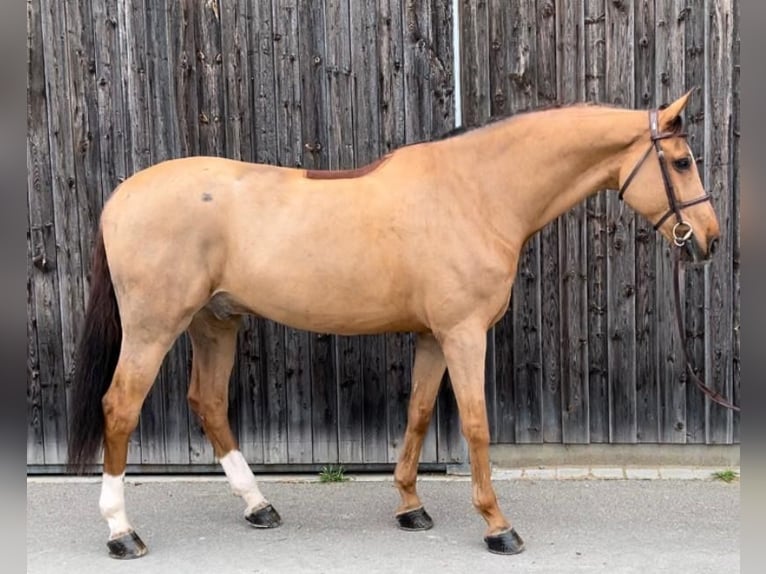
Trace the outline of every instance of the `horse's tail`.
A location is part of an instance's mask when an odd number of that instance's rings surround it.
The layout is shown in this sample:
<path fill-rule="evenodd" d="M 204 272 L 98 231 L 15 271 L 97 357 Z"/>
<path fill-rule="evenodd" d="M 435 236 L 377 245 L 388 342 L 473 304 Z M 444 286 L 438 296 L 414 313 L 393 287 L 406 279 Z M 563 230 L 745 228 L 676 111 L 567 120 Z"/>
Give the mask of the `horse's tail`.
<path fill-rule="evenodd" d="M 68 466 L 70 471 L 83 473 L 86 466 L 94 461 L 103 442 L 104 422 L 102 399 L 110 385 L 116 366 L 121 346 L 122 332 L 119 311 L 106 255 L 102 232 L 99 227 L 92 257 L 90 291 L 82 334 L 77 352 L 74 377 L 72 385 L 70 423 L 68 446 Z"/>

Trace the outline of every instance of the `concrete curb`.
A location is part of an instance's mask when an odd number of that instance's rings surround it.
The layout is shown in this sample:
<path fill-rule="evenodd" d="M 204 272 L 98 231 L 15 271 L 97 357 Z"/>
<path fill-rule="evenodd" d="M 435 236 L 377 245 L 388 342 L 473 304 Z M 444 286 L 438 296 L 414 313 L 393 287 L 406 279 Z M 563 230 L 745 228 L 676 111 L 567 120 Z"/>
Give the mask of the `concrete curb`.
<path fill-rule="evenodd" d="M 740 467 L 727 468 L 713 467 L 626 467 L 613 466 L 572 467 L 563 466 L 557 467 L 507 468 L 494 468 L 492 472 L 492 481 L 519 480 L 667 480 L 717 480 L 713 474 L 727 469 L 736 473 L 736 482 L 741 479 Z M 126 482 L 131 483 L 164 482 L 225 482 L 226 478 L 222 473 L 199 475 L 126 475 Z M 256 474 L 258 481 L 265 483 L 313 483 L 320 482 L 318 474 Z M 27 483 L 101 483 L 101 476 L 59 476 L 41 475 L 27 477 Z M 442 481 L 455 482 L 470 481 L 470 475 L 457 474 L 419 473 L 418 481 Z M 369 473 L 357 474 L 348 474 L 349 482 L 393 482 L 392 474 Z"/>

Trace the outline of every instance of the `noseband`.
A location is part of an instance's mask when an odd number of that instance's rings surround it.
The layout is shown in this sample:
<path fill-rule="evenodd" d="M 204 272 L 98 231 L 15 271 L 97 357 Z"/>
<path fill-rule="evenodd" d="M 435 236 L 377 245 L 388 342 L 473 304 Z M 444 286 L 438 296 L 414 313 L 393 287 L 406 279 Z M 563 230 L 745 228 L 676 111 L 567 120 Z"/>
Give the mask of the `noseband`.
<path fill-rule="evenodd" d="M 658 132 L 658 110 L 651 110 L 649 114 L 651 138 L 651 144 L 640 160 L 636 164 L 620 189 L 618 197 L 622 200 L 624 194 L 640 168 L 651 153 L 652 149 L 656 150 L 665 189 L 669 205 L 669 209 L 658 221 L 654 226 L 655 231 L 671 216 L 675 216 L 676 222 L 672 230 L 673 240 L 676 246 L 683 247 L 693 234 L 693 227 L 683 219 L 681 212 L 684 208 L 707 201 L 711 201 L 711 197 L 706 191 L 702 196 L 686 201 L 678 201 L 669 175 L 665 155 L 659 144 L 660 140 L 676 137 L 687 137 L 686 133 Z M 681 258 L 679 253 L 675 253 L 673 258 L 675 279 L 673 287 L 676 310 L 676 320 L 687 369 L 692 380 L 700 390 L 714 402 L 726 408 L 739 412 L 740 408 L 727 400 L 717 391 L 704 384 L 694 372 L 688 357 L 686 340 L 681 307 L 681 298 L 680 294 L 682 281 Z"/>
<path fill-rule="evenodd" d="M 621 201 L 630 184 L 654 148 L 656 152 L 658 159 L 669 206 L 668 211 L 653 225 L 656 231 L 668 218 L 674 215 L 676 222 L 672 230 L 673 240 L 676 246 L 683 247 L 693 234 L 693 228 L 682 216 L 681 211 L 686 208 L 707 201 L 711 201 L 711 196 L 706 192 L 699 197 L 685 201 L 679 201 L 677 197 L 670 177 L 664 152 L 659 144 L 660 140 L 676 137 L 686 138 L 688 134 L 682 133 L 664 132 L 660 133 L 658 125 L 658 110 L 650 110 L 649 117 L 651 143 L 647 150 L 634 167 L 619 191 L 618 197 Z"/>

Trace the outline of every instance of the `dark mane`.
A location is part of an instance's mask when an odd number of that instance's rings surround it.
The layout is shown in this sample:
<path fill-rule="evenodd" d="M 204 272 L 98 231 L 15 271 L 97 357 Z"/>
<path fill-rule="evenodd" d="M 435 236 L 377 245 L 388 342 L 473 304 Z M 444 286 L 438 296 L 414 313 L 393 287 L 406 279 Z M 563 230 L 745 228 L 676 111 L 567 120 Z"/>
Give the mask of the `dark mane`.
<path fill-rule="evenodd" d="M 566 103 L 554 102 L 543 106 L 522 110 L 509 115 L 500 115 L 492 116 L 483 123 L 476 125 L 463 125 L 455 127 L 443 133 L 436 136 L 428 141 L 440 141 L 465 134 L 498 123 L 513 119 L 522 115 L 551 110 L 556 109 L 597 106 L 608 107 L 613 107 L 606 104 L 594 102 L 584 102 Z"/>

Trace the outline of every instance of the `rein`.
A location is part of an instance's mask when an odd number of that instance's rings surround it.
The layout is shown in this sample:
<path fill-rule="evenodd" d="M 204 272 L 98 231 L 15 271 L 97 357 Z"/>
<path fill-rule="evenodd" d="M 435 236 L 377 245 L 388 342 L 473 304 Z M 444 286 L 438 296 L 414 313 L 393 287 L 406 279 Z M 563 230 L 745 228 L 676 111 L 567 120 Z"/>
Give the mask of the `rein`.
<path fill-rule="evenodd" d="M 727 400 L 717 391 L 706 385 L 695 373 L 688 356 L 686 339 L 681 307 L 681 280 L 683 271 L 680 251 L 693 236 L 693 227 L 683 219 L 681 211 L 685 208 L 707 201 L 712 201 L 709 193 L 705 193 L 697 198 L 685 201 L 678 201 L 671 181 L 664 152 L 658 141 L 674 137 L 687 137 L 686 133 L 659 132 L 658 125 L 658 110 L 650 110 L 649 115 L 651 143 L 647 150 L 635 166 L 621 187 L 618 197 L 621 201 L 630 184 L 643 164 L 654 149 L 657 154 L 665 190 L 668 199 L 669 209 L 654 225 L 654 229 L 658 230 L 663 223 L 671 216 L 675 216 L 676 222 L 672 230 L 673 242 L 680 249 L 673 253 L 674 280 L 673 289 L 674 294 L 676 323 L 682 347 L 687 370 L 691 379 L 699 389 L 714 402 L 726 408 L 739 412 L 740 408 Z"/>

